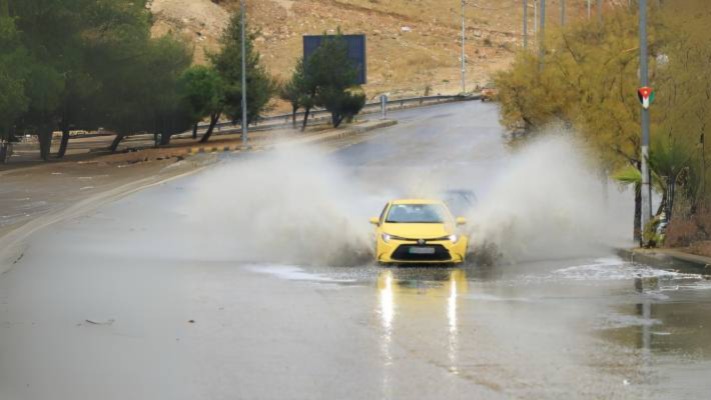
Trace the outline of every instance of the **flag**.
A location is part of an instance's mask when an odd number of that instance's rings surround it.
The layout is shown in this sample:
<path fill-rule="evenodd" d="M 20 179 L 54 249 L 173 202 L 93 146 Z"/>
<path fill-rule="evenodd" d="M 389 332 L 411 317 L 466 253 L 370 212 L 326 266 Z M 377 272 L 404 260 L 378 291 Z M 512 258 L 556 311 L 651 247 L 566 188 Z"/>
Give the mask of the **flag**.
<path fill-rule="evenodd" d="M 654 101 L 655 93 L 653 89 L 649 87 L 643 87 L 638 90 L 638 96 L 641 103 L 644 109 L 649 109 L 650 105 Z"/>

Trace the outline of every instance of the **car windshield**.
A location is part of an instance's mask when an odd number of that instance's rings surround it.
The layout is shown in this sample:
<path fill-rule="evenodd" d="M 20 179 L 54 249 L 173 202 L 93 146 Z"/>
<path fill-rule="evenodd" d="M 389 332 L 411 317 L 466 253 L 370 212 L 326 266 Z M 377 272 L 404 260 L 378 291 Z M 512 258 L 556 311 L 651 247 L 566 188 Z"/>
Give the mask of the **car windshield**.
<path fill-rule="evenodd" d="M 446 209 L 441 204 L 396 204 L 391 206 L 386 221 L 388 223 L 443 223 L 447 217 Z"/>

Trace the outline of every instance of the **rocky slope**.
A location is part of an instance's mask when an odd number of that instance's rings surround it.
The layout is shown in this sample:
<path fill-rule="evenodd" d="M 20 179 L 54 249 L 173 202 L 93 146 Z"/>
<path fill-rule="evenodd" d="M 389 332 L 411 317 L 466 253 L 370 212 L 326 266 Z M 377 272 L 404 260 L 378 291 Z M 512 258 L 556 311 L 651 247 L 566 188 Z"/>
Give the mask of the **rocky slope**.
<path fill-rule="evenodd" d="M 260 31 L 256 44 L 268 69 L 280 79 L 287 79 L 302 50 L 302 35 L 332 32 L 339 28 L 345 33 L 365 33 L 368 37 L 368 83 L 366 90 L 369 96 L 374 98 L 383 93 L 399 96 L 425 93 L 426 87 L 431 87 L 431 93 L 457 93 L 460 89 L 460 0 L 247 0 L 248 19 L 252 29 Z M 520 0 L 470 0 L 465 12 L 467 28 L 467 84 L 469 88 L 488 81 L 490 74 L 508 65 L 521 42 L 522 13 Z M 154 35 L 161 35 L 171 31 L 180 35 L 194 44 L 196 62 L 205 63 L 205 51 L 213 51 L 217 48 L 219 35 L 234 10 L 238 8 L 239 0 L 153 0 L 148 6 L 155 15 Z M 569 19 L 582 18 L 585 12 L 585 0 L 568 0 Z M 557 2 L 553 1 L 549 6 L 551 25 L 556 25 L 558 18 Z M 529 25 L 532 33 L 534 22 L 531 8 Z"/>

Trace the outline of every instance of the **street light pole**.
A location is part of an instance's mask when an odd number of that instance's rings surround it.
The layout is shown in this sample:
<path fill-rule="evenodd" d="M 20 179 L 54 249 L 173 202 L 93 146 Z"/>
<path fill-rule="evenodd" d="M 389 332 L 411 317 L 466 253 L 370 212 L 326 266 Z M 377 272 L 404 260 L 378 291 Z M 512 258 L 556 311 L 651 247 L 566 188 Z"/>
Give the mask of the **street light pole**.
<path fill-rule="evenodd" d="M 242 109 L 242 142 L 245 147 L 248 141 L 248 125 L 247 96 L 246 58 L 246 52 L 245 19 L 245 0 L 241 0 L 241 47 L 242 69 Z"/>
<path fill-rule="evenodd" d="M 650 126 L 650 114 L 649 109 L 643 107 L 642 112 L 642 127 L 641 150 L 641 173 L 642 177 L 641 198 L 641 227 L 643 230 L 652 216 L 651 191 L 650 179 L 648 167 Z M 640 75 L 641 87 L 645 87 L 649 86 L 648 71 L 647 24 L 647 0 L 639 0 L 639 5 L 640 9 L 639 14 L 640 52 Z"/>
<path fill-rule="evenodd" d="M 545 48 L 545 31 L 546 9 L 546 0 L 539 0 L 540 5 L 540 9 L 539 36 L 539 68 L 542 72 L 544 66 Z"/>
<path fill-rule="evenodd" d="M 528 21 L 527 23 L 528 15 L 527 8 L 528 0 L 522 0 L 523 2 L 523 45 L 524 49 L 528 49 Z"/>
<path fill-rule="evenodd" d="M 465 38 L 465 18 L 464 13 L 466 0 L 461 0 L 461 80 L 462 94 L 466 93 L 466 71 Z"/>
<path fill-rule="evenodd" d="M 597 0 L 597 8 L 598 20 L 601 24 L 603 20 L 603 12 L 602 14 L 603 6 L 603 0 Z"/>
<path fill-rule="evenodd" d="M 561 26 L 565 26 L 566 20 L 566 5 L 565 0 L 560 0 L 560 22 Z"/>

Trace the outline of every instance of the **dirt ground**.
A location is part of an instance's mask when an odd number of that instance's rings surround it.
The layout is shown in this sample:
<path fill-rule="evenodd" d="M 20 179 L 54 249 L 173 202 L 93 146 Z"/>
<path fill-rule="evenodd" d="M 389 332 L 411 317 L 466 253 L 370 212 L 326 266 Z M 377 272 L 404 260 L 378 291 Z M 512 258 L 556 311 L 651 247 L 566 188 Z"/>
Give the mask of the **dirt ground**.
<path fill-rule="evenodd" d="M 374 99 L 384 93 L 403 97 L 430 93 L 452 94 L 461 92 L 461 0 L 246 0 L 248 22 L 256 33 L 255 45 L 267 69 L 279 80 L 288 79 L 298 58 L 302 55 L 302 36 L 334 33 L 339 29 L 345 34 L 367 34 L 367 56 L 368 82 L 364 87 L 370 99 Z M 467 91 L 489 83 L 494 73 L 507 67 L 523 44 L 521 1 L 479 0 L 468 3 L 464 10 Z M 231 13 L 239 8 L 239 0 L 153 0 L 149 6 L 156 17 L 153 34 L 159 36 L 169 32 L 178 33 L 194 46 L 196 63 L 207 63 L 207 54 L 218 50 L 220 33 L 229 20 Z M 566 21 L 587 18 L 587 2 L 583 0 L 571 1 L 566 2 Z M 549 0 L 547 9 L 548 27 L 554 30 L 560 23 L 560 0 Z M 530 44 L 535 45 L 534 1 L 529 1 L 528 24 Z M 628 5 L 625 0 L 607 0 L 604 9 Z"/>
<path fill-rule="evenodd" d="M 268 70 L 279 79 L 287 80 L 302 50 L 302 35 L 333 33 L 339 28 L 345 33 L 362 33 L 367 35 L 368 59 L 368 83 L 364 88 L 371 99 L 385 92 L 393 96 L 421 95 L 426 92 L 447 94 L 460 92 L 460 49 L 459 0 L 421 0 L 416 2 L 400 0 L 376 1 L 350 0 L 247 0 L 248 20 L 258 32 L 255 43 Z M 492 73 L 508 66 L 521 42 L 520 22 L 521 10 L 507 6 L 505 10 L 495 11 L 472 7 L 465 10 L 467 25 L 467 84 L 469 90 L 488 81 Z M 225 0 L 217 4 L 210 0 L 153 0 L 150 6 L 156 18 L 153 35 L 161 35 L 171 32 L 178 33 L 195 46 L 195 60 L 199 63 L 207 62 L 206 54 L 219 48 L 218 38 L 223 27 L 227 24 L 231 11 L 237 8 L 238 2 Z M 502 8 L 498 1 L 482 0 L 481 5 Z"/>

